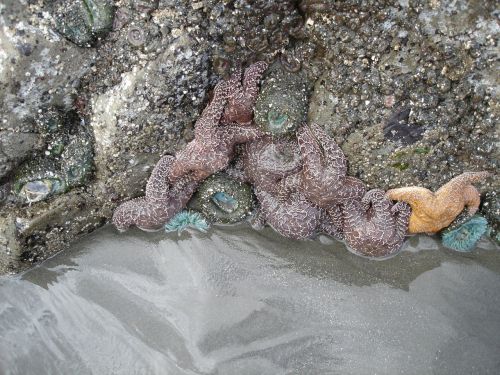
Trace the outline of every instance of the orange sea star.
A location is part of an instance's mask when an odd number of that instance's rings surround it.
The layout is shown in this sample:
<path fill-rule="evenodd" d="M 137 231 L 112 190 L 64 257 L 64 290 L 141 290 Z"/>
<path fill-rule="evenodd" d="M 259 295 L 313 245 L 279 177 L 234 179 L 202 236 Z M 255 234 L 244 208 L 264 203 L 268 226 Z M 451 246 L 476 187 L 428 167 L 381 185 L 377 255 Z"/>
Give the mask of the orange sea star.
<path fill-rule="evenodd" d="M 408 229 L 409 233 L 435 233 L 451 224 L 451 223 L 467 206 L 469 215 L 473 215 L 478 209 L 480 202 L 480 195 L 478 191 L 471 183 L 482 181 L 491 174 L 483 170 L 482 172 L 466 172 L 454 178 L 434 192 L 422 187 L 405 187 L 388 190 L 386 194 L 390 199 L 409 203 L 412 209 Z"/>

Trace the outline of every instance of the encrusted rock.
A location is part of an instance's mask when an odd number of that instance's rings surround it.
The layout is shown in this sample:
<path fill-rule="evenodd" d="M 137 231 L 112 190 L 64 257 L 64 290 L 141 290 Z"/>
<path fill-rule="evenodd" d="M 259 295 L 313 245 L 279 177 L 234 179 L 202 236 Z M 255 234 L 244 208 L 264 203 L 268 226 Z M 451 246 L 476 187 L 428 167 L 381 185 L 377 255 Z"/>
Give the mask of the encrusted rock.
<path fill-rule="evenodd" d="M 277 135 L 293 134 L 296 130 L 307 119 L 308 99 L 308 88 L 306 78 L 300 74 L 288 72 L 276 67 L 271 73 L 264 78 L 261 86 L 261 90 L 256 102 L 254 112 L 254 121 L 261 129 L 270 134 Z"/>

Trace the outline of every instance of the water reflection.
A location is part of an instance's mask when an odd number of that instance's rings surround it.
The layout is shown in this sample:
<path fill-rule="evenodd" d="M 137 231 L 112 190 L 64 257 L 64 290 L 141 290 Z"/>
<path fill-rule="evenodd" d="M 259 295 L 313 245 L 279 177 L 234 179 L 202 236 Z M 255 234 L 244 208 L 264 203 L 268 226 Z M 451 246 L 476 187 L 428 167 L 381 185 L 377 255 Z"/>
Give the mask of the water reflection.
<path fill-rule="evenodd" d="M 110 228 L 104 228 L 65 253 L 20 276 L 0 278 L 0 373 L 11 374 L 316 374 L 372 374 L 375 368 L 381 373 L 498 373 L 500 344 L 500 255 L 488 242 L 481 243 L 482 249 L 467 255 L 451 253 L 427 237 L 412 237 L 405 252 L 384 262 L 368 261 L 349 253 L 342 244 L 327 241 L 291 241 L 278 236 L 269 230 L 256 232 L 245 226 L 215 228 L 210 233 L 176 234 L 131 232 L 121 236 Z"/>

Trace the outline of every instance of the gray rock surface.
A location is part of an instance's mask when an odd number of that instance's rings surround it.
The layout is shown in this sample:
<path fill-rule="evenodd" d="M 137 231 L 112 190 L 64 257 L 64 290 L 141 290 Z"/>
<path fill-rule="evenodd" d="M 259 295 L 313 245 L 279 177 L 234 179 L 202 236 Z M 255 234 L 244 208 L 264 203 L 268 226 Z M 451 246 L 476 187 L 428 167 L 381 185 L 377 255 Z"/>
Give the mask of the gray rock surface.
<path fill-rule="evenodd" d="M 41 1 L 21 1 L 7 0 L 0 3 L 0 179 L 4 178 L 21 162 L 32 155 L 33 150 L 42 149 L 43 143 L 40 138 L 40 132 L 35 123 L 37 118 L 47 106 L 57 106 L 70 109 L 78 92 L 81 77 L 89 70 L 95 55 L 95 50 L 79 48 L 64 39 L 52 30 L 50 16 L 45 10 Z"/>

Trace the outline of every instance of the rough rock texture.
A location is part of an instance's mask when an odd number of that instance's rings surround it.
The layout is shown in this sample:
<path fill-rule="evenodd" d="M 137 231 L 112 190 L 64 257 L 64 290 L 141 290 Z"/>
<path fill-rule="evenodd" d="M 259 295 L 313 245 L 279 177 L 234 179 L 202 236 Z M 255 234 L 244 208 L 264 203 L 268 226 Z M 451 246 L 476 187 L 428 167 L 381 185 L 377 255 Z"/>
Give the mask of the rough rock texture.
<path fill-rule="evenodd" d="M 0 179 L 4 178 L 36 149 L 42 149 L 45 143 L 40 139 L 44 129 L 39 129 L 36 124 L 37 118 L 42 115 L 45 107 L 54 106 L 70 109 L 78 92 L 78 88 L 81 77 L 89 70 L 95 55 L 95 50 L 81 50 L 50 29 L 50 17 L 43 9 L 41 1 L 19 1 L 7 0 L 0 3 Z"/>
<path fill-rule="evenodd" d="M 257 60 L 279 63 L 287 72 L 301 71 L 314 86 L 308 112 L 309 121 L 321 124 L 343 149 L 349 161 L 349 174 L 361 179 L 371 188 L 385 189 L 418 184 L 433 190 L 463 171 L 499 170 L 498 38 L 500 31 L 495 2 L 472 0 L 391 1 L 267 0 L 155 0 L 115 0 L 112 31 L 94 36 L 91 47 L 78 47 L 57 31 L 58 16 L 50 5 L 56 2 L 37 0 L 7 0 L 0 3 L 0 273 L 19 270 L 58 251 L 77 236 L 105 223 L 118 203 L 143 194 L 147 178 L 160 156 L 180 150 L 193 136 L 193 124 L 208 101 L 219 76 L 226 76 L 237 60 L 244 67 Z M 20 166 L 25 160 L 38 165 L 48 158 L 62 163 L 59 145 L 68 146 L 74 133 L 65 128 L 51 133 L 39 118 L 54 108 L 64 114 L 74 111 L 91 134 L 92 168 L 84 181 L 59 194 L 48 195 L 30 205 L 12 193 Z M 494 197 L 500 186 L 498 176 L 478 186 L 480 192 Z M 491 220 L 497 219 L 490 204 L 482 206 L 483 215 Z M 28 185 L 38 196 L 49 184 Z M 106 0 L 92 0 L 96 5 Z"/>
<path fill-rule="evenodd" d="M 360 5 L 354 1 L 338 2 L 319 1 L 301 1 L 308 18 L 306 22 L 308 33 L 324 52 L 323 61 L 328 65 L 317 81 L 309 112 L 310 120 L 325 126 L 340 144 L 349 160 L 351 172 L 372 187 L 386 188 L 404 185 L 421 185 L 434 189 L 465 170 L 498 170 L 499 151 L 495 144 L 498 134 L 498 76 L 494 73 L 498 66 L 498 52 L 497 47 L 499 32 L 494 2 L 464 1 L 401 1 L 396 3 L 372 1 Z M 499 189 L 500 180 L 496 179 L 488 189 Z"/>

